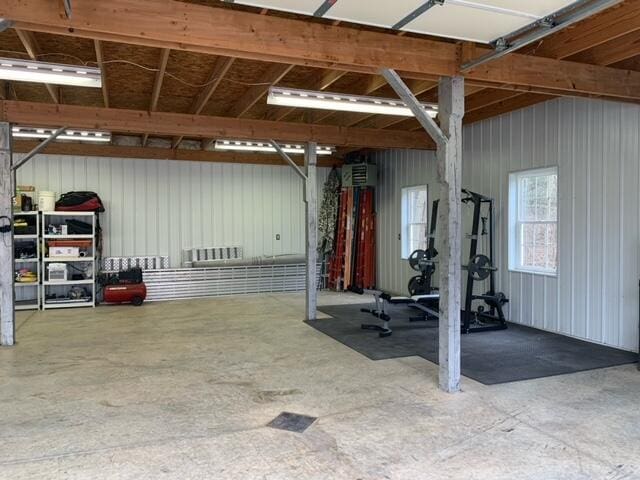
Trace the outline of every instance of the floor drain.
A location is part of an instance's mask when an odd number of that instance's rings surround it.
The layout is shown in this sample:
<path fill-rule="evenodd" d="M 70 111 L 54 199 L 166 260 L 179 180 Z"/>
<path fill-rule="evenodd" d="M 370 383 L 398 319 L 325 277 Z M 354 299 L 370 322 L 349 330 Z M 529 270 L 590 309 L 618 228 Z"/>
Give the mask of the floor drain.
<path fill-rule="evenodd" d="M 304 432 L 307 428 L 313 424 L 317 418 L 309 416 L 291 413 L 287 412 L 283 412 L 266 425 L 267 426 L 278 429 L 300 433 Z"/>

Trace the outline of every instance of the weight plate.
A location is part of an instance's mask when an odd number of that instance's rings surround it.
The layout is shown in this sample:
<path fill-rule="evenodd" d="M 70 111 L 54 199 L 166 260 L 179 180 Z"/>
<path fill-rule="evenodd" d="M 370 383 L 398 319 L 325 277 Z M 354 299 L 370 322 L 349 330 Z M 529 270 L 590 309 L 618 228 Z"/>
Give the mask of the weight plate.
<path fill-rule="evenodd" d="M 416 271 L 421 271 L 421 264 L 426 258 L 426 251 L 419 249 L 412 252 L 408 260 L 411 268 Z"/>
<path fill-rule="evenodd" d="M 486 255 L 478 254 L 471 258 L 469 261 L 467 268 L 469 272 L 473 279 L 477 281 L 481 281 L 487 279 L 491 274 L 494 269 L 491 264 L 490 259 Z"/>
<path fill-rule="evenodd" d="M 419 295 L 429 293 L 426 290 L 426 286 L 422 276 L 415 276 L 410 279 L 408 285 L 408 289 L 410 296 Z"/>

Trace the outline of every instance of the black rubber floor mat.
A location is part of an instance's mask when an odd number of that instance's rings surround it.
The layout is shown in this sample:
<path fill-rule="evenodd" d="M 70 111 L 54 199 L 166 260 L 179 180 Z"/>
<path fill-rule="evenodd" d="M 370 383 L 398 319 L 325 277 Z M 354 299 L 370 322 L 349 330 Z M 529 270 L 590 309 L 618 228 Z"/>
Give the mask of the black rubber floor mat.
<path fill-rule="evenodd" d="M 288 412 L 283 412 L 266 425 L 273 428 L 299 433 L 302 433 L 314 423 L 317 418 L 309 416 L 296 414 Z"/>
<path fill-rule="evenodd" d="M 463 375 L 488 385 L 539 378 L 625 364 L 636 363 L 637 354 L 515 324 L 510 324 L 507 330 L 474 333 L 461 336 L 461 366 Z M 323 306 L 318 309 L 334 318 L 306 322 L 311 326 L 352 349 L 373 360 L 378 360 L 414 356 L 420 356 L 434 363 L 438 363 L 438 330 L 436 321 L 410 323 L 408 318 L 418 313 L 405 305 L 391 309 L 393 336 L 381 339 L 376 331 L 361 330 L 361 323 L 382 323 L 371 315 L 359 312 L 361 307 L 371 307 L 367 305 L 349 305 Z"/>

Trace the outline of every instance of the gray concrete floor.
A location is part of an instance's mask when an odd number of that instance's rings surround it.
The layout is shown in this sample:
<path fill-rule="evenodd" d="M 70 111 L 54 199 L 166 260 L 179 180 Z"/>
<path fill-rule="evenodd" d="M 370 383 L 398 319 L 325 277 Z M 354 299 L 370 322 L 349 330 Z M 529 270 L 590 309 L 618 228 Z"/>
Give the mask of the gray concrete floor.
<path fill-rule="evenodd" d="M 417 357 L 373 362 L 302 323 L 303 301 L 302 295 L 264 295 L 242 297 L 146 304 L 139 308 L 124 306 L 22 313 L 18 317 L 17 347 L 0 349 L 0 478 L 5 479 L 426 479 L 640 479 L 640 374 L 632 365 L 551 378 L 487 387 L 463 378 L 463 392 L 451 396 L 436 390 L 437 366 Z M 303 435 L 277 430 L 264 426 L 283 410 L 319 417 Z M 363 298 L 323 294 L 320 303 L 360 302 Z"/>

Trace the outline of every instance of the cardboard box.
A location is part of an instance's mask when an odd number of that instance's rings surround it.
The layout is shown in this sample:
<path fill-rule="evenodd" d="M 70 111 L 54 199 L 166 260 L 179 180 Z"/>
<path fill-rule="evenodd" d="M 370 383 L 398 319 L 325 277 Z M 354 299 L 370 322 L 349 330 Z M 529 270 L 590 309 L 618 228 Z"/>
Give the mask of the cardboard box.
<path fill-rule="evenodd" d="M 79 247 L 69 247 L 49 246 L 49 252 L 48 257 L 79 257 Z"/>

